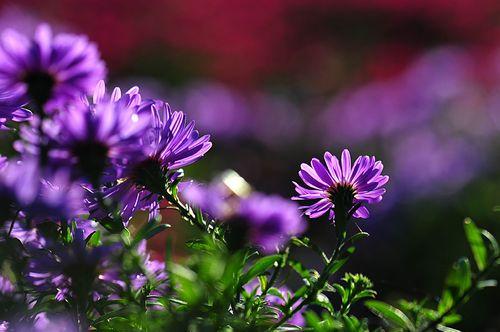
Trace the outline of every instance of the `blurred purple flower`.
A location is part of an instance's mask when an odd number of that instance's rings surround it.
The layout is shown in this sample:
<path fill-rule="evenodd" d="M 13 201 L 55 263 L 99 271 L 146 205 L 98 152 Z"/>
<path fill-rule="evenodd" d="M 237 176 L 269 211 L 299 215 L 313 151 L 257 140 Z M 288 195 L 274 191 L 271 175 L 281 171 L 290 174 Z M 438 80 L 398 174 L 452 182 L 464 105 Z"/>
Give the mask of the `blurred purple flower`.
<path fill-rule="evenodd" d="M 136 211 L 142 210 L 149 211 L 151 219 L 158 215 L 160 194 L 164 192 L 166 183 L 177 176 L 175 171 L 198 161 L 212 146 L 209 135 L 200 136 L 198 131 L 194 129 L 194 122 L 187 122 L 185 114 L 181 112 L 172 112 L 167 104 L 158 101 L 152 108 L 147 108 L 139 113 L 140 117 L 150 112 L 152 124 L 149 132 L 144 135 L 142 142 L 142 147 L 146 157 L 141 160 L 134 160 L 134 163 L 127 164 L 123 176 L 120 181 L 109 187 L 104 187 L 102 191 L 105 198 L 109 198 L 121 204 L 121 214 L 125 222 L 129 221 Z M 101 217 L 105 215 L 94 198 L 97 193 L 92 193 L 87 200 L 91 214 L 96 217 Z"/>
<path fill-rule="evenodd" d="M 243 236 L 247 241 L 256 246 L 265 253 L 272 253 L 279 249 L 293 236 L 301 234 L 305 230 L 306 224 L 298 212 L 298 207 L 295 203 L 276 195 L 266 195 L 254 193 L 247 198 L 242 199 L 235 216 L 228 220 L 229 226 L 243 232 Z"/>
<path fill-rule="evenodd" d="M 255 139 L 264 143 L 269 147 L 276 148 L 281 148 L 303 137 L 303 120 L 300 111 L 291 101 L 279 96 L 263 93 L 257 93 L 251 97 L 249 105 L 252 111 L 252 134 Z"/>
<path fill-rule="evenodd" d="M 396 183 L 401 183 L 400 190 L 416 195 L 424 195 L 430 193 L 442 193 L 459 188 L 470 180 L 480 167 L 481 163 L 481 151 L 475 145 L 460 138 L 453 138 L 441 137 L 429 131 L 423 132 L 418 131 L 395 141 L 392 154 L 392 173 Z"/>
<path fill-rule="evenodd" d="M 41 312 L 36 315 L 31 323 L 25 322 L 20 323 L 10 324 L 9 325 L 13 331 L 34 332 L 54 331 L 63 332 L 79 332 L 78 327 L 76 323 L 69 314 L 58 314 Z"/>
<path fill-rule="evenodd" d="M 214 137 L 222 139 L 227 139 L 244 136 L 252 129 L 249 125 L 252 119 L 247 100 L 241 95 L 227 87 L 219 83 L 211 82 L 200 82 L 191 86 L 184 92 L 183 101 L 183 108 L 189 116 L 195 120 L 199 128 L 211 133 Z"/>
<path fill-rule="evenodd" d="M 139 109 L 142 105 L 138 87 L 133 87 L 124 94 L 116 87 L 110 97 L 106 94 L 104 81 L 100 81 L 95 89 L 92 102 L 86 102 L 80 107 L 68 107 L 54 118 L 54 125 L 59 129 L 49 132 L 51 150 L 49 155 L 56 166 L 66 166 L 76 175 L 84 178 L 94 185 L 99 185 L 105 169 L 108 174 L 112 174 L 111 181 L 116 180 L 120 173 L 120 168 L 134 160 L 140 160 L 143 156 L 143 148 L 139 141 L 145 135 L 150 124 L 150 116 L 138 114 Z"/>
<path fill-rule="evenodd" d="M 332 101 L 325 111 L 316 120 L 313 130 L 322 129 L 324 133 L 325 144 L 331 144 L 332 139 L 337 142 L 361 143 L 374 138 L 386 137 L 405 130 L 410 127 L 424 124 L 448 105 L 450 101 L 466 92 L 472 83 L 471 71 L 472 63 L 468 55 L 459 49 L 449 47 L 435 50 L 424 55 L 416 61 L 400 76 L 388 81 L 371 83 L 360 88 L 342 93 Z M 330 130 L 334 126 L 336 130 Z"/>
<path fill-rule="evenodd" d="M 18 91 L 25 102 L 34 102 L 39 105 L 44 105 L 46 111 L 50 113 L 65 106 L 69 102 L 76 100 L 83 94 L 87 94 L 106 73 L 105 65 L 101 60 L 96 46 L 88 41 L 86 37 L 70 34 L 58 34 L 53 36 L 51 29 L 48 25 L 39 25 L 32 39 L 14 30 L 5 30 L 0 39 L 0 87 L 8 87 Z"/>
<path fill-rule="evenodd" d="M 386 191 L 383 187 L 388 181 L 390 177 L 381 175 L 383 168 L 381 161 L 376 161 L 375 157 L 363 156 L 358 157 L 351 165 L 351 156 L 348 150 L 344 148 L 340 163 L 337 157 L 328 152 L 324 153 L 325 166 L 318 158 L 313 158 L 310 165 L 303 163 L 298 174 L 307 187 L 304 187 L 294 182 L 296 191 L 299 195 L 291 199 L 298 200 L 316 200 L 314 204 L 301 207 L 310 218 L 318 218 L 328 212 L 331 220 L 335 220 L 335 211 L 338 207 L 346 213 L 351 213 L 351 209 L 357 204 L 370 204 L 380 202 L 383 195 Z M 369 218 L 369 212 L 365 206 L 361 205 L 353 213 L 353 218 Z"/>
<path fill-rule="evenodd" d="M 187 182 L 182 182 L 179 186 L 179 190 L 182 197 L 185 200 L 190 204 L 198 208 L 205 213 L 206 213 L 211 217 L 217 219 L 223 219 L 228 213 L 229 208 L 227 200 L 228 194 L 222 184 L 218 183 L 214 183 L 204 184 L 192 181 Z"/>
<path fill-rule="evenodd" d="M 83 195 L 82 188 L 78 185 L 72 182 L 67 172 L 63 171 L 49 172 L 51 171 L 39 167 L 38 161 L 32 158 L 28 158 L 18 161 L 10 161 L 0 176 L 1 217 L 5 218 L 11 216 L 17 211 L 23 211 L 28 217 L 38 221 L 42 221 L 50 218 L 61 219 L 69 219 L 83 212 Z"/>

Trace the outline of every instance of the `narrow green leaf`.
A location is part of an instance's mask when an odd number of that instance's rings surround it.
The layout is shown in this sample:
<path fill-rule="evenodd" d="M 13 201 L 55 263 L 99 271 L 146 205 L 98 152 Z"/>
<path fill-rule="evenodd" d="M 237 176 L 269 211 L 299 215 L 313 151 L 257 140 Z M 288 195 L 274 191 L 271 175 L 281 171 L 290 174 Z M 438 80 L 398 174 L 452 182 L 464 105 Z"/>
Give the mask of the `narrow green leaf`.
<path fill-rule="evenodd" d="M 462 331 L 452 328 L 442 325 L 439 325 L 435 328 L 439 331 L 444 332 L 460 332 Z"/>
<path fill-rule="evenodd" d="M 480 271 L 484 270 L 487 263 L 487 250 L 484 243 L 482 236 L 481 231 L 470 218 L 466 218 L 464 222 L 464 227 L 466 236 L 468 240 L 474 259 L 479 270 Z"/>
<path fill-rule="evenodd" d="M 471 286 L 471 270 L 469 260 L 466 258 L 461 258 L 454 264 L 446 279 L 445 286 L 441 299 L 438 305 L 438 311 L 442 313 L 448 310 L 453 304 L 455 300 L 463 295 Z"/>
<path fill-rule="evenodd" d="M 462 319 L 461 315 L 457 314 L 449 314 L 444 317 L 442 322 L 447 325 L 450 324 L 455 324 L 461 321 Z"/>
<path fill-rule="evenodd" d="M 407 316 L 400 310 L 386 303 L 374 300 L 365 301 L 365 305 L 376 315 L 380 317 L 390 323 L 398 327 L 411 331 L 415 331 L 415 326 Z"/>
<path fill-rule="evenodd" d="M 100 243 L 100 231 L 94 231 L 96 232 L 92 232 L 86 239 L 87 246 L 88 245 L 92 247 L 97 247 Z"/>
<path fill-rule="evenodd" d="M 376 294 L 377 294 L 376 291 L 369 289 L 365 290 L 364 290 L 355 295 L 353 299 L 352 298 L 352 303 L 353 303 L 360 300 L 364 298 L 375 298 Z"/>
<path fill-rule="evenodd" d="M 316 297 L 316 299 L 314 303 L 326 309 L 329 313 L 333 315 L 335 311 L 328 297 L 321 293 L 318 293 Z"/>
<path fill-rule="evenodd" d="M 487 280 L 483 280 L 478 282 L 477 287 L 479 289 L 481 289 L 489 287 L 496 287 L 497 285 L 497 280 L 491 279 Z"/>
<path fill-rule="evenodd" d="M 247 283 L 254 278 L 262 274 L 274 265 L 274 263 L 281 259 L 281 255 L 273 255 L 269 256 L 263 257 L 256 261 L 254 265 L 242 276 L 240 282 L 242 286 Z"/>
<path fill-rule="evenodd" d="M 481 229 L 481 233 L 485 239 L 487 239 L 489 243 L 490 249 L 492 252 L 493 256 L 498 256 L 500 253 L 500 249 L 497 241 L 493 235 L 489 232 L 488 231 L 483 229 L 482 231 Z"/>
<path fill-rule="evenodd" d="M 363 239 L 369 237 L 369 233 L 361 231 L 355 234 L 351 237 L 350 237 L 349 241 L 353 243 Z"/>

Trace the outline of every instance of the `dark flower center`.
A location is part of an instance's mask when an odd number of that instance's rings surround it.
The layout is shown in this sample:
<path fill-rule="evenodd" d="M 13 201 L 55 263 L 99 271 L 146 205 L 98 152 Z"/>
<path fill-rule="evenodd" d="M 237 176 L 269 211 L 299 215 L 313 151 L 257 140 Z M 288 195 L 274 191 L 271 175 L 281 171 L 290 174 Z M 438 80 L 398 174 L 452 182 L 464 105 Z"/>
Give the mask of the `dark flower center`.
<path fill-rule="evenodd" d="M 28 88 L 28 93 L 32 100 L 39 105 L 42 105 L 46 103 L 52 95 L 53 88 L 56 82 L 53 76 L 46 72 L 35 71 L 33 72 L 28 72 L 25 76 L 23 81 L 27 84 Z"/>
<path fill-rule="evenodd" d="M 137 186 L 145 187 L 149 192 L 160 194 L 164 191 L 166 179 L 164 169 L 162 166 L 160 161 L 154 158 L 149 158 L 136 165 L 133 170 L 131 178 Z"/>
<path fill-rule="evenodd" d="M 349 210 L 353 205 L 355 190 L 351 185 L 343 184 L 338 184 L 333 186 L 328 189 L 329 198 L 335 206 L 342 209 Z"/>
<path fill-rule="evenodd" d="M 278 218 L 274 218 L 272 217 L 265 221 L 267 222 L 262 224 L 259 230 L 261 234 L 270 235 L 274 235 L 282 233 L 282 224 Z"/>
<path fill-rule="evenodd" d="M 100 142 L 84 141 L 85 142 L 80 142 L 73 147 L 72 152 L 77 159 L 77 164 L 81 172 L 94 184 L 98 184 L 102 174 L 104 171 L 106 166 L 109 149 L 106 145 Z"/>

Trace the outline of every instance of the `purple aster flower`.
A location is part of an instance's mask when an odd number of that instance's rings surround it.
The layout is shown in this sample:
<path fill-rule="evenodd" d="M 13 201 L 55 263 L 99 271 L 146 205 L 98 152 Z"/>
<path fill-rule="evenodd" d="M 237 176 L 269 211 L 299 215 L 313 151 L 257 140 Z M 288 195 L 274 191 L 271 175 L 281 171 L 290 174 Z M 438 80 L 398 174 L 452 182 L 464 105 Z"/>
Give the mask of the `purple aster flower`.
<path fill-rule="evenodd" d="M 271 306 L 276 308 L 277 314 L 276 321 L 278 321 L 283 317 L 283 313 L 281 307 L 285 306 L 287 302 L 293 298 L 293 294 L 286 285 L 279 287 L 278 289 L 280 296 L 272 294 L 266 294 L 265 299 L 266 303 Z M 245 291 L 252 296 L 261 296 L 262 292 L 260 284 L 256 278 L 244 286 Z M 302 314 L 305 312 L 306 308 L 302 308 L 287 321 L 288 324 L 299 326 L 304 326 L 305 322 L 304 318 Z M 292 310 L 299 305 L 299 301 L 291 307 L 291 311 Z"/>
<path fill-rule="evenodd" d="M 81 187 L 71 181 L 68 173 L 63 170 L 53 172 L 39 167 L 38 161 L 33 158 L 27 158 L 22 160 L 9 162 L 5 169 L 0 175 L 0 220 L 11 217 L 17 213 L 16 211 L 22 211 L 31 219 L 37 221 L 41 221 L 52 218 L 59 219 L 68 219 L 84 212 L 82 203 L 83 199 L 83 192 Z"/>
<path fill-rule="evenodd" d="M 35 32 L 32 39 L 14 30 L 5 30 L 0 39 L 0 87 L 10 87 L 19 92 L 19 96 L 26 102 L 33 102 L 39 106 L 44 105 L 46 111 L 50 113 L 79 98 L 83 94 L 87 94 L 95 85 L 101 79 L 105 76 L 105 65 L 101 60 L 96 46 L 88 41 L 86 37 L 72 34 L 61 34 L 53 35 L 49 25 L 40 25 Z"/>
<path fill-rule="evenodd" d="M 141 104 L 141 98 L 138 88 L 134 87 L 122 94 L 120 88 L 115 88 L 110 96 L 106 95 L 104 82 L 100 81 L 95 89 L 92 102 L 86 101 L 78 107 L 68 108 L 63 112 L 59 113 L 54 119 L 55 126 L 60 128 L 49 133 L 51 150 L 49 156 L 52 162 L 57 166 L 65 166 L 72 170 L 74 176 L 86 178 L 92 185 L 99 185 L 104 171 L 113 178 L 107 180 L 116 180 L 121 168 L 135 159 L 140 159 L 143 154 L 143 147 L 140 143 L 150 123 L 150 117 L 142 112 L 138 113 L 139 107 L 145 108 L 148 104 Z"/>
<path fill-rule="evenodd" d="M 17 94 L 12 91 L 8 91 L 0 90 L 0 129 L 4 129 L 9 128 L 5 125 L 9 121 L 13 121 L 18 122 L 25 121 L 31 118 L 32 114 L 30 111 L 24 108 L 24 104 Z"/>
<path fill-rule="evenodd" d="M 327 151 L 324 155 L 326 166 L 317 158 L 313 158 L 310 165 L 303 163 L 298 174 L 306 186 L 302 186 L 294 182 L 295 189 L 298 194 L 293 200 L 317 201 L 315 203 L 301 207 L 310 218 L 318 218 L 328 212 L 330 220 L 334 220 L 336 211 L 347 214 L 352 213 L 354 218 L 369 218 L 369 210 L 362 204 L 368 204 L 380 202 L 383 195 L 386 191 L 383 187 L 388 181 L 390 177 L 381 175 L 383 168 L 381 161 L 376 161 L 375 157 L 363 156 L 358 157 L 352 165 L 349 151 L 345 149 L 342 153 L 341 161 Z M 355 211 L 351 210 L 356 206 Z"/>
<path fill-rule="evenodd" d="M 248 242 L 258 247 L 265 253 L 270 253 L 276 251 L 292 237 L 301 233 L 305 230 L 305 224 L 298 211 L 298 207 L 295 203 L 276 195 L 268 196 L 261 194 L 253 194 L 241 201 L 236 215 L 228 220 L 230 227 L 229 235 L 230 241 L 239 243 Z"/>
<path fill-rule="evenodd" d="M 212 146 L 209 135 L 201 136 L 194 128 L 194 122 L 187 122 L 184 112 L 172 112 L 167 104 L 158 102 L 151 107 L 144 108 L 139 112 L 140 116 L 151 114 L 152 125 L 148 133 L 143 136 L 142 145 L 145 156 L 142 160 L 135 160 L 127 165 L 124 170 L 123 177 L 113 185 L 102 189 L 103 196 L 121 204 L 121 214 L 125 222 L 131 219 L 135 212 L 141 210 L 149 211 L 151 218 L 156 217 L 158 213 L 160 198 L 165 189 L 165 184 L 178 176 L 175 171 L 192 164 L 199 160 Z M 98 218 L 105 216 L 95 197 L 97 193 L 91 192 L 87 201 L 92 216 Z"/>

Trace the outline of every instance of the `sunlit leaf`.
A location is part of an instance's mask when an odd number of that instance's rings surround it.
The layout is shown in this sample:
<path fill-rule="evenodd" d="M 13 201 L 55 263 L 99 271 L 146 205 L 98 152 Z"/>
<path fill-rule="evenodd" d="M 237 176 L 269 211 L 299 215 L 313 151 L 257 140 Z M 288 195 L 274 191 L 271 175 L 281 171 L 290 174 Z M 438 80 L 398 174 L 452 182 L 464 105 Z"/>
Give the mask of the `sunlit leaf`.
<path fill-rule="evenodd" d="M 470 218 L 466 218 L 464 222 L 464 227 L 466 236 L 473 254 L 474 259 L 479 270 L 480 271 L 484 270 L 487 263 L 487 250 L 484 243 L 481 233 L 481 231 Z"/>
<path fill-rule="evenodd" d="M 400 310 L 386 303 L 374 300 L 365 301 L 365 305 L 376 315 L 380 317 L 395 326 L 411 331 L 415 331 L 415 326 L 407 316 Z"/>
<path fill-rule="evenodd" d="M 270 256 L 263 257 L 256 261 L 254 265 L 242 276 L 240 282 L 242 286 L 247 283 L 251 280 L 259 275 L 263 274 L 265 272 L 273 266 L 275 262 L 279 261 L 281 259 L 281 255 L 274 255 Z"/>

